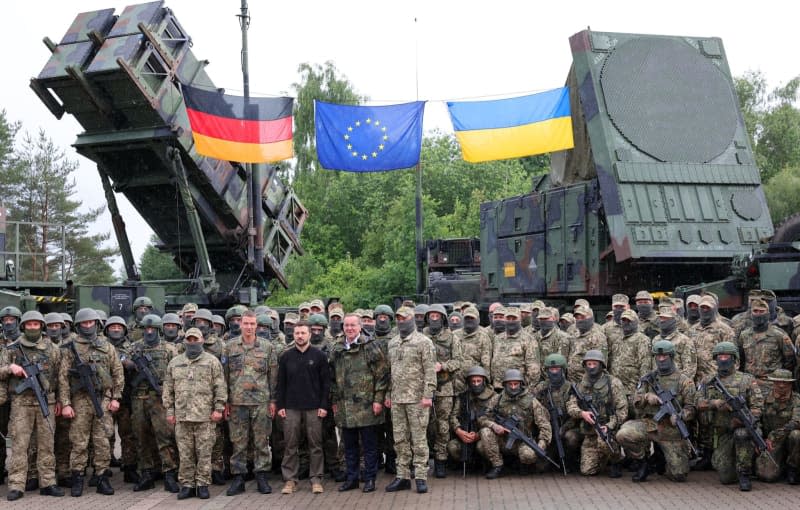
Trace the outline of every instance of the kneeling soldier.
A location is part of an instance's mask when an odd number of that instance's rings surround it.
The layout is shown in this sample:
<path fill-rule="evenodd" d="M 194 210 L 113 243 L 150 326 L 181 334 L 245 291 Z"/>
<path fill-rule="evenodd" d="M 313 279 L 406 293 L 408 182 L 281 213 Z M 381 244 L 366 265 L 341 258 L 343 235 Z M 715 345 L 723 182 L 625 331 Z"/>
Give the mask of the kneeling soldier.
<path fill-rule="evenodd" d="M 450 456 L 457 461 L 465 464 L 471 462 L 473 451 L 477 450 L 482 457 L 487 458 L 485 445 L 480 439 L 477 419 L 488 411 L 490 401 L 496 394 L 489 383 L 489 375 L 483 367 L 477 365 L 470 368 L 465 375 L 467 390 L 461 393 L 455 400 L 453 411 L 450 417 L 450 423 L 456 437 L 448 442 L 447 449 Z"/>
<path fill-rule="evenodd" d="M 792 384 L 795 380 L 790 371 L 783 369 L 777 369 L 767 379 L 772 382 L 772 391 L 765 396 L 764 407 L 761 421 L 768 449 L 777 463 L 773 463 L 766 455 L 759 456 L 756 461 L 756 468 L 759 479 L 766 482 L 775 482 L 780 478 L 781 472 L 779 468 L 785 461 L 786 467 L 786 481 L 792 485 L 798 484 L 797 471 L 800 462 L 800 417 L 800 395 L 792 391 Z"/>

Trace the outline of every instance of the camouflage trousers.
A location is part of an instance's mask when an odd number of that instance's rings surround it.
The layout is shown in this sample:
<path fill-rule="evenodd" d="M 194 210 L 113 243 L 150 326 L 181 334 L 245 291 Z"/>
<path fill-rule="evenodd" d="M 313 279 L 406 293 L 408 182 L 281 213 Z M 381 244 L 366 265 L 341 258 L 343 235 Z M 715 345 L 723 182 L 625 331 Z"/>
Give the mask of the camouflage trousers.
<path fill-rule="evenodd" d="M 485 446 L 485 442 L 480 439 L 470 445 L 466 445 L 457 438 L 454 438 L 447 443 L 447 451 L 450 457 L 457 462 L 464 462 L 462 446 L 474 447 L 474 451 L 478 452 L 481 457 L 488 460 Z"/>
<path fill-rule="evenodd" d="M 222 472 L 224 469 L 224 460 L 225 430 L 224 426 L 221 422 L 214 425 L 214 441 L 211 452 L 211 462 L 212 470 Z"/>
<path fill-rule="evenodd" d="M 433 423 L 434 431 L 434 458 L 438 461 L 446 461 L 448 453 L 447 450 L 447 444 L 450 439 L 450 417 L 452 413 L 454 402 L 454 397 L 450 396 L 437 396 L 434 400 L 434 407 L 435 419 Z"/>
<path fill-rule="evenodd" d="M 582 437 L 577 427 L 570 427 L 562 424 L 560 434 L 565 457 L 564 461 L 568 469 L 573 469 L 573 466 L 577 466 L 579 461 Z M 542 473 L 557 469 L 545 459 L 538 456 L 536 463 L 536 471 Z M 546 450 L 549 457 L 557 462 L 561 462 L 554 436 Z M 554 430 L 553 434 L 557 433 Z"/>
<path fill-rule="evenodd" d="M 109 437 L 113 430 L 113 420 L 112 415 L 108 408 L 110 398 L 103 398 L 100 403 L 104 412 L 102 417 L 97 417 L 91 400 L 84 391 L 73 396 L 72 404 L 75 414 L 69 429 L 69 436 L 72 447 L 70 458 L 70 470 L 83 472 L 87 466 L 88 456 L 88 449 L 90 441 L 93 449 L 93 466 L 96 472 L 100 473 L 109 468 L 111 454 L 110 449 Z"/>
<path fill-rule="evenodd" d="M 717 471 L 720 482 L 724 484 L 735 483 L 738 479 L 738 474 L 751 474 L 755 448 L 745 427 L 733 429 L 714 429 L 715 447 L 711 459 L 713 468 Z"/>
<path fill-rule="evenodd" d="M 418 403 L 404 404 L 393 403 L 391 408 L 395 449 L 397 453 L 397 477 L 403 479 L 410 479 L 410 467 L 413 461 L 416 479 L 425 480 L 427 475 L 429 452 L 426 434 L 430 410 L 422 407 Z"/>
<path fill-rule="evenodd" d="M 614 440 L 614 433 L 609 431 L 609 436 L 614 447 L 611 451 L 607 444 L 595 434 L 583 434 L 583 440 L 581 444 L 580 455 L 580 471 L 582 475 L 592 476 L 597 475 L 604 466 L 609 462 L 615 463 L 621 461 L 621 455 L 618 444 Z"/>
<path fill-rule="evenodd" d="M 55 418 L 55 428 L 54 451 L 56 463 L 56 473 L 58 478 L 68 478 L 70 475 L 70 461 L 71 443 L 69 437 L 69 433 L 71 424 L 71 420 L 59 416 Z"/>
<path fill-rule="evenodd" d="M 756 472 L 759 479 L 766 482 L 775 482 L 779 480 L 783 470 L 782 468 L 786 466 L 796 470 L 800 467 L 800 430 L 794 430 L 789 433 L 787 437 L 781 441 L 773 441 L 773 451 L 770 452 L 773 458 L 780 468 L 775 465 L 763 452 L 756 459 Z"/>
<path fill-rule="evenodd" d="M 495 433 L 488 427 L 480 428 L 481 443 L 485 452 L 485 456 L 494 467 L 503 466 L 503 454 L 507 454 L 512 455 L 518 458 L 522 464 L 532 464 L 536 463 L 537 457 L 535 452 L 530 447 L 519 441 L 515 442 L 510 449 L 506 448 L 507 435 L 501 436 Z"/>
<path fill-rule="evenodd" d="M 178 475 L 178 480 L 181 486 L 188 487 L 207 486 L 211 485 L 211 452 L 215 440 L 217 424 L 213 422 L 189 422 L 183 421 L 177 423 L 175 427 L 175 436 L 179 454 L 180 464 Z"/>
<path fill-rule="evenodd" d="M 689 474 L 689 454 L 688 447 L 674 427 L 670 427 L 662 433 L 657 430 L 652 420 L 634 420 L 624 423 L 617 433 L 616 438 L 624 449 L 626 456 L 636 460 L 643 460 L 650 451 L 651 442 L 656 443 L 663 452 L 666 464 L 666 476 L 674 480 L 676 476 Z"/>
<path fill-rule="evenodd" d="M 155 442 L 160 460 L 160 465 L 163 471 L 170 471 L 178 468 L 178 454 L 175 439 L 174 427 L 167 422 L 165 409 L 160 398 L 155 392 L 149 392 L 145 395 L 132 396 L 132 422 L 138 445 L 138 466 L 140 470 L 151 470 L 157 467 L 156 461 L 152 446 Z"/>
<path fill-rule="evenodd" d="M 264 404 L 255 406 L 231 405 L 228 423 L 230 438 L 233 449 L 230 461 L 231 473 L 235 475 L 243 475 L 247 473 L 248 447 L 252 445 L 254 452 L 253 460 L 254 464 L 254 471 L 258 472 L 270 470 L 272 461 L 269 445 L 269 438 L 272 427 L 272 421 L 268 412 L 268 406 Z"/>
<path fill-rule="evenodd" d="M 133 430 L 132 414 L 130 405 L 121 405 L 118 411 L 113 414 L 114 421 L 121 443 L 121 464 L 124 466 L 135 466 L 137 462 L 136 441 L 136 437 Z M 112 434 L 110 438 L 110 445 L 112 456 L 115 449 L 116 435 Z"/>
<path fill-rule="evenodd" d="M 8 486 L 10 490 L 24 491 L 29 471 L 29 447 L 33 441 L 39 446 L 35 455 L 37 472 L 40 486 L 47 487 L 55 484 L 55 458 L 53 452 L 54 444 L 51 429 L 55 424 L 53 413 L 45 420 L 38 405 L 12 405 L 9 424 L 9 434 L 12 439 L 11 457 L 8 469 L 9 473 Z"/>

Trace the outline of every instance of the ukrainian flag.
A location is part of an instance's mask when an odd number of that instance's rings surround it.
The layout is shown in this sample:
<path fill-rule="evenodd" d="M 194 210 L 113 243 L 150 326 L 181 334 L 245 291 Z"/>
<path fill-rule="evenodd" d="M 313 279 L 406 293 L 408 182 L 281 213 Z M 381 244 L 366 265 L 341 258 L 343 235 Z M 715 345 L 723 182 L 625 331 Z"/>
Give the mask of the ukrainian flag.
<path fill-rule="evenodd" d="M 568 86 L 561 88 L 527 96 L 489 101 L 447 103 L 456 137 L 462 148 L 463 159 L 469 162 L 479 162 L 515 158 L 574 148 Z"/>

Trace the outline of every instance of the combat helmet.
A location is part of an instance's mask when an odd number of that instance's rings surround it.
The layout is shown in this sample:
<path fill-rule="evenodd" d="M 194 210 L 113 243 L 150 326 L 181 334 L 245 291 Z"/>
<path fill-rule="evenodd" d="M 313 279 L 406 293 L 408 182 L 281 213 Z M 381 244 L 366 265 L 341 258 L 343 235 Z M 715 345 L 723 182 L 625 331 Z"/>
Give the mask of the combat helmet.
<path fill-rule="evenodd" d="M 605 369 L 606 365 L 605 355 L 599 350 L 593 349 L 588 351 L 587 351 L 583 358 L 582 362 L 583 366 L 588 361 L 592 360 L 600 362 Z"/>
<path fill-rule="evenodd" d="M 718 343 L 713 347 L 712 352 L 712 358 L 716 359 L 717 355 L 722 354 L 732 354 L 737 360 L 739 355 L 738 349 L 734 343 L 725 341 Z"/>
<path fill-rule="evenodd" d="M 667 354 L 674 357 L 675 353 L 675 348 L 673 343 L 667 340 L 660 340 L 652 344 L 652 355 Z"/>

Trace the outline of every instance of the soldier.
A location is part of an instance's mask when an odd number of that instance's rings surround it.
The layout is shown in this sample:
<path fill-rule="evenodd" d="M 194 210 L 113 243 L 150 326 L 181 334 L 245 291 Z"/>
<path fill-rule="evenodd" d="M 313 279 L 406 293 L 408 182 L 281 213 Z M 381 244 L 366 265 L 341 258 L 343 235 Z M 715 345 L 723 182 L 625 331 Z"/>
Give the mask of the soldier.
<path fill-rule="evenodd" d="M 629 402 L 635 392 L 640 379 L 644 375 L 650 370 L 650 339 L 639 331 L 638 316 L 633 310 L 624 310 L 620 318 L 620 329 L 623 335 L 611 345 L 608 361 L 608 371 L 621 382 Z M 629 407 L 629 415 L 633 409 Z"/>
<path fill-rule="evenodd" d="M 563 467 L 571 472 L 577 471 L 580 447 L 582 438 L 580 434 L 575 420 L 569 417 L 566 407 L 567 402 L 571 394 L 571 387 L 567 380 L 567 362 L 566 357 L 558 353 L 552 353 L 545 358 L 544 365 L 546 379 L 537 384 L 533 391 L 534 396 L 546 407 L 552 423 L 554 413 L 556 414 L 559 427 L 552 430 L 553 439 L 547 452 L 552 459 L 558 457 L 556 433 L 561 440 L 566 458 L 562 459 Z M 549 464 L 543 459 L 538 459 L 539 471 L 544 471 Z"/>
<path fill-rule="evenodd" d="M 605 370 L 606 363 L 604 354 L 598 350 L 589 350 L 584 356 L 583 364 L 584 374 L 580 382 L 576 385 L 582 396 L 590 397 L 598 413 L 596 417 L 589 409 L 583 409 L 575 394 L 571 395 L 567 403 L 568 414 L 573 418 L 580 421 L 580 432 L 582 436 L 580 469 L 581 475 L 596 475 L 607 461 L 610 462 L 609 476 L 613 478 L 621 477 L 619 446 L 614 441 L 614 432 L 627 418 L 628 405 L 621 382 Z M 601 424 L 600 428 L 608 437 L 614 448 L 610 450 L 606 443 L 596 434 L 595 423 Z"/>
<path fill-rule="evenodd" d="M 552 354 L 556 353 L 560 354 L 566 358 L 570 355 L 571 345 L 571 339 L 569 335 L 556 326 L 556 318 L 553 312 L 553 308 L 548 307 L 544 307 L 539 310 L 537 318 L 540 329 L 538 338 L 539 352 L 539 358 L 543 359 Z"/>
<path fill-rule="evenodd" d="M 660 340 L 666 340 L 671 342 L 674 347 L 675 354 L 674 361 L 679 371 L 694 381 L 697 370 L 697 355 L 694 342 L 693 340 L 677 330 L 677 318 L 671 306 L 672 305 L 660 306 L 657 314 L 659 330 L 659 334 L 652 340 L 651 345 Z M 650 370 L 656 368 L 651 365 Z"/>
<path fill-rule="evenodd" d="M 467 307 L 463 313 L 463 320 L 464 326 L 461 338 L 462 353 L 464 366 L 480 366 L 487 371 L 491 369 L 492 351 L 492 341 L 488 333 L 479 326 L 480 315 L 476 307 Z M 491 387 L 491 380 L 487 381 Z"/>
<path fill-rule="evenodd" d="M 729 342 L 722 342 L 714 347 L 712 355 L 717 366 L 717 375 L 704 380 L 698 389 L 696 409 L 704 414 L 711 427 L 716 446 L 712 455 L 712 464 L 722 484 L 730 484 L 738 479 L 740 491 L 751 491 L 750 475 L 755 453 L 754 446 L 747 430 L 734 415 L 723 394 L 712 383 L 716 376 L 724 388 L 734 397 L 741 396 L 757 421 L 762 413 L 763 397 L 752 375 L 735 370 L 738 357 L 738 350 L 734 344 Z"/>
<path fill-rule="evenodd" d="M 572 348 L 568 358 L 568 376 L 571 382 L 578 382 L 582 379 L 584 372 L 584 357 L 587 352 L 591 350 L 598 350 L 602 352 L 605 360 L 608 353 L 608 343 L 600 325 L 596 324 L 594 321 L 593 311 L 589 308 L 581 306 L 576 309 L 574 313 L 578 335 L 573 339 Z"/>
<path fill-rule="evenodd" d="M 3 392 L 11 396 L 10 435 L 13 439 L 12 445 L 7 498 L 9 502 L 23 498 L 29 467 L 29 446 L 33 443 L 36 447 L 36 457 L 38 477 L 41 487 L 39 494 L 60 497 L 64 495 L 63 489 L 56 484 L 53 429 L 55 425 L 55 415 L 60 411 L 56 407 L 56 390 L 61 356 L 60 349 L 42 334 L 46 325 L 44 318 L 38 311 L 28 311 L 21 317 L 20 324 L 24 334 L 0 351 L 0 379 L 5 387 Z M 46 409 L 41 409 L 32 386 L 24 386 L 28 376 L 34 377 L 40 386 L 46 401 Z M 26 373 L 26 366 L 28 370 L 39 367 L 39 374 Z"/>
<path fill-rule="evenodd" d="M 226 323 L 223 317 L 214 313 L 212 316 L 212 322 L 213 332 L 217 337 L 221 339 L 224 335 L 226 331 Z"/>
<path fill-rule="evenodd" d="M 162 327 L 164 339 L 168 342 L 175 344 L 181 344 L 183 340 L 182 320 L 177 314 L 171 313 L 167 313 L 162 316 Z"/>
<path fill-rule="evenodd" d="M 179 493 L 179 488 L 177 480 L 178 454 L 174 433 L 174 426 L 167 422 L 166 410 L 163 404 L 161 387 L 169 363 L 178 353 L 175 345 L 163 340 L 160 335 L 162 325 L 161 318 L 153 314 L 148 314 L 139 322 L 142 329 L 142 339 L 134 343 L 131 349 L 131 360 L 137 357 L 141 359 L 141 366 L 137 363 L 138 374 L 131 381 L 131 394 L 133 425 L 138 443 L 138 463 L 140 470 L 140 482 L 134 486 L 133 491 L 140 491 L 154 488 L 154 471 L 157 467 L 157 459 L 164 474 L 164 489 L 173 493 Z M 148 369 L 154 380 L 148 380 L 142 368 Z M 157 446 L 158 460 L 152 449 L 153 441 Z"/>
<path fill-rule="evenodd" d="M 509 369 L 513 368 L 521 371 L 529 385 L 535 385 L 541 377 L 541 369 L 538 344 L 526 333 L 521 330 L 518 308 L 507 308 L 502 312 L 503 321 L 495 320 L 495 328 L 499 322 L 504 324 L 504 332 L 499 334 L 496 338 L 493 349 L 491 374 L 494 387 L 496 391 L 502 391 L 505 372 Z M 498 317 L 498 308 L 495 312 L 495 317 Z"/>
<path fill-rule="evenodd" d="M 309 312 L 311 315 L 316 314 L 324 314 L 325 308 L 323 301 L 317 298 L 309 302 Z"/>
<path fill-rule="evenodd" d="M 271 431 L 271 420 L 275 413 L 275 403 L 273 397 L 277 379 L 277 354 L 271 343 L 256 337 L 257 322 L 255 312 L 246 309 L 241 316 L 241 335 L 233 338 L 226 344 L 221 359 L 228 388 L 228 402 L 226 408 L 226 414 L 228 418 L 230 439 L 233 445 L 233 452 L 230 459 L 231 471 L 234 478 L 226 493 L 229 497 L 245 491 L 244 477 L 247 472 L 247 451 L 252 439 L 254 450 L 254 466 L 258 491 L 262 494 L 269 494 L 272 490 L 268 482 L 267 472 L 271 467 L 271 457 L 268 442 Z"/>
<path fill-rule="evenodd" d="M 537 456 L 533 449 L 519 441 L 515 442 L 510 449 L 506 448 L 506 435 L 511 431 L 498 423 L 500 418 L 518 417 L 520 421 L 518 426 L 521 432 L 536 442 L 541 449 L 546 451 L 552 438 L 552 431 L 548 412 L 526 387 L 522 373 L 516 369 L 510 369 L 505 372 L 503 379 L 503 391 L 492 397 L 488 404 L 488 412 L 478 419 L 481 440 L 484 444 L 486 455 L 492 466 L 485 478 L 494 479 L 501 475 L 503 468 L 503 453 L 514 455 L 524 465 L 536 464 Z"/>
<path fill-rule="evenodd" d="M 688 296 L 686 300 L 686 318 L 691 332 L 693 326 L 699 322 L 700 316 L 700 308 L 701 296 L 698 294 L 693 294 Z M 716 301 L 715 303 L 714 302 L 716 308 Z"/>
<path fill-rule="evenodd" d="M 286 345 L 286 338 L 284 332 L 281 331 L 280 326 L 280 319 L 278 311 L 273 309 L 269 309 L 268 313 L 272 321 L 271 328 L 273 340 L 274 339 L 282 345 Z"/>
<path fill-rule="evenodd" d="M 418 331 L 422 333 L 427 324 L 426 322 L 427 314 L 429 309 L 428 305 L 424 304 L 419 304 L 414 307 L 414 314 L 416 327 Z"/>
<path fill-rule="evenodd" d="M 671 298 L 671 304 L 676 316 L 678 320 L 678 331 L 688 336 L 689 334 L 689 330 L 691 326 L 685 318 L 685 314 L 684 301 L 679 298 Z"/>
<path fill-rule="evenodd" d="M 751 303 L 751 316 L 752 326 L 743 330 L 739 337 L 743 371 L 753 375 L 763 395 L 769 394 L 771 385 L 767 378 L 774 370 L 781 368 L 793 371 L 795 364 L 795 351 L 790 339 L 783 330 L 770 323 L 768 304 L 761 299 L 754 299 Z"/>
<path fill-rule="evenodd" d="M 450 429 L 449 422 L 453 407 L 453 402 L 456 392 L 454 381 L 461 377 L 462 355 L 461 344 L 450 329 L 446 327 L 446 312 L 444 306 L 440 304 L 434 304 L 429 307 L 426 319 L 428 326 L 425 331 L 433 343 L 436 357 L 435 367 L 437 380 L 437 387 L 433 405 L 434 421 L 434 474 L 436 478 L 446 478 L 447 443 L 450 439 Z"/>
<path fill-rule="evenodd" d="M 429 455 L 426 432 L 430 408 L 433 404 L 433 396 L 436 386 L 435 353 L 431 340 L 416 330 L 414 311 L 407 307 L 400 307 L 396 312 L 398 334 L 389 343 L 389 359 L 391 373 L 396 374 L 391 379 L 390 390 L 386 397 L 384 405 L 392 410 L 393 431 L 397 456 L 397 476 L 386 488 L 387 492 L 410 489 L 410 467 L 413 461 L 417 493 L 427 493 L 427 466 Z"/>
<path fill-rule="evenodd" d="M 286 345 L 290 344 L 294 341 L 293 336 L 294 327 L 298 321 L 298 315 L 293 312 L 287 312 L 284 317 L 284 341 Z"/>
<path fill-rule="evenodd" d="M 115 494 L 107 475 L 111 456 L 108 433 L 113 427 L 112 413 L 119 410 L 124 384 L 123 369 L 115 348 L 107 341 L 97 337 L 97 314 L 93 309 L 83 308 L 76 313 L 75 319 L 78 326 L 78 334 L 74 341 L 61 345 L 62 351 L 58 388 L 62 414 L 65 418 L 73 420 L 70 426 L 70 441 L 72 445 L 70 464 L 72 475 L 71 495 L 76 498 L 83 494 L 84 473 L 88 457 L 88 445 L 91 440 L 95 473 L 100 473 L 96 492 L 105 495 Z M 79 366 L 88 365 L 91 371 L 92 388 L 85 386 L 80 376 Z M 100 405 L 95 409 L 95 400 Z"/>
<path fill-rule="evenodd" d="M 791 335 L 793 330 L 793 326 L 791 318 L 787 315 L 781 307 L 777 305 L 777 298 L 775 292 L 771 290 L 764 289 L 762 292 L 762 299 L 768 304 L 769 312 L 770 324 L 775 326 L 784 331 L 785 335 Z"/>
<path fill-rule="evenodd" d="M 0 345 L 4 346 L 17 340 L 20 335 L 19 322 L 22 314 L 18 308 L 13 306 L 8 306 L 0 309 L 0 320 L 2 323 L 2 328 L 0 331 Z M 0 403 L 0 432 L 5 438 L 8 434 L 10 411 L 10 402 Z M 1 484 L 5 476 L 5 469 L 7 452 L 5 448 L 0 448 L 0 482 Z"/>
<path fill-rule="evenodd" d="M 223 343 L 225 343 L 241 334 L 241 323 L 243 312 L 248 309 L 242 305 L 235 305 L 226 310 L 225 319 L 227 324 L 228 330 L 222 338 Z M 211 322 L 209 321 L 209 327 Z M 211 320 L 213 321 L 213 316 Z"/>
<path fill-rule="evenodd" d="M 366 334 L 370 336 L 374 336 L 375 328 L 375 322 L 373 318 L 373 311 L 369 309 L 364 309 L 359 315 L 362 325 L 362 329 Z"/>
<path fill-rule="evenodd" d="M 693 380 L 678 370 L 674 361 L 675 349 L 671 342 L 662 339 L 653 343 L 652 352 L 655 362 L 656 370 L 642 378 L 632 402 L 637 414 L 637 419 L 625 422 L 616 436 L 628 456 L 637 461 L 636 472 L 632 479 L 635 483 L 646 481 L 649 473 L 648 458 L 652 442 L 659 446 L 665 458 L 667 479 L 677 482 L 685 482 L 689 471 L 689 457 L 687 447 L 677 427 L 679 418 L 685 422 L 692 420 L 694 416 L 695 390 Z M 679 415 L 665 416 L 658 423 L 654 419 L 663 403 L 655 391 L 654 385 L 671 392 L 680 406 Z"/>
<path fill-rule="evenodd" d="M 378 428 L 378 438 L 379 464 L 381 461 L 381 454 L 385 458 L 384 469 L 385 473 L 390 474 L 396 474 L 396 453 L 394 449 L 394 441 L 392 432 L 391 413 L 389 409 L 384 407 L 384 421 Z M 388 344 L 391 339 L 396 333 L 391 325 L 394 318 L 394 311 L 387 305 L 383 304 L 378 306 L 373 310 L 373 315 L 375 319 L 375 342 L 381 349 L 385 358 L 388 360 Z"/>
<path fill-rule="evenodd" d="M 708 295 L 700 296 L 693 295 L 686 301 L 690 301 L 690 312 L 696 300 L 697 307 L 693 308 L 697 311 L 698 319 L 690 328 L 689 335 L 694 340 L 697 357 L 697 372 L 694 379 L 696 384 L 714 374 L 716 370 L 712 357 L 712 351 L 715 345 L 723 341 L 734 342 L 734 330 L 718 319 L 716 302 L 712 296 Z"/>
<path fill-rule="evenodd" d="M 71 487 L 70 476 L 69 461 L 71 446 L 69 442 L 69 427 L 70 421 L 59 414 L 55 417 L 55 428 L 54 449 L 56 472 L 56 477 L 58 485 L 64 487 Z M 63 339 L 62 335 L 66 324 L 62 314 L 53 312 L 45 315 L 44 317 L 46 324 L 46 335 L 54 345 L 59 345 Z M 56 375 L 57 377 L 58 364 L 56 367 Z"/>
<path fill-rule="evenodd" d="M 575 325 L 575 321 L 573 313 L 567 312 L 560 316 L 558 323 L 559 329 L 564 332 L 568 334 L 572 337 L 577 336 L 577 329 Z"/>
<path fill-rule="evenodd" d="M 621 339 L 624 335 L 621 326 L 621 317 L 623 312 L 629 309 L 629 299 L 627 295 L 623 294 L 614 294 L 612 297 L 612 311 L 613 320 L 605 323 L 602 327 L 607 339 L 609 350 L 612 350 L 615 342 Z"/>
<path fill-rule="evenodd" d="M 70 340 L 77 336 L 73 330 L 73 320 L 70 314 L 66 313 L 61 313 L 62 318 L 64 322 L 64 326 L 62 329 L 62 341 Z"/>
<path fill-rule="evenodd" d="M 343 326 L 344 310 L 341 304 L 336 303 L 329 311 L 329 332 L 331 338 L 335 339 L 343 333 Z"/>
<path fill-rule="evenodd" d="M 183 330 L 187 330 L 192 327 L 192 321 L 194 316 L 198 309 L 198 305 L 195 303 L 185 303 L 181 311 L 180 316 L 182 322 Z"/>
<path fill-rule="evenodd" d="M 772 389 L 765 397 L 761 421 L 768 449 L 778 466 L 764 455 L 760 455 L 756 460 L 756 471 L 760 480 L 767 482 L 775 482 L 781 477 L 781 469 L 777 467 L 786 464 L 786 480 L 791 485 L 798 485 L 797 471 L 800 464 L 800 396 L 792 391 L 792 384 L 795 380 L 790 371 L 783 369 L 777 369 L 768 378 L 772 383 Z"/>
<path fill-rule="evenodd" d="M 532 326 L 533 319 L 533 315 L 532 304 L 525 302 L 527 303 L 520 303 L 519 307 L 520 313 L 520 318 L 522 329 L 532 335 L 534 334 Z"/>
<path fill-rule="evenodd" d="M 460 340 L 463 335 L 463 314 L 459 311 L 455 310 L 449 314 L 448 318 L 448 322 L 450 330 L 454 332 Z"/>
<path fill-rule="evenodd" d="M 455 437 L 447 443 L 447 449 L 450 457 L 457 461 L 466 463 L 473 460 L 471 451 L 477 451 L 482 458 L 488 459 L 485 447 L 485 443 L 480 440 L 478 418 L 487 412 L 491 399 L 496 395 L 489 381 L 489 374 L 482 366 L 474 365 L 465 374 L 466 389 L 455 400 L 453 411 L 450 417 L 451 423 L 451 428 L 454 432 Z"/>
<path fill-rule="evenodd" d="M 658 334 L 659 330 L 657 317 L 654 308 L 654 301 L 652 295 L 646 290 L 638 291 L 635 297 L 636 308 L 639 316 L 639 324 L 642 332 L 647 336 L 652 339 Z"/>
<path fill-rule="evenodd" d="M 285 485 L 281 490 L 282 494 L 291 494 L 297 490 L 298 470 L 298 448 L 301 436 L 305 436 L 308 445 L 310 458 L 310 475 L 313 494 L 323 493 L 322 478 L 324 471 L 324 458 L 322 448 L 322 420 L 327 414 L 327 410 L 330 406 L 329 401 L 331 379 L 328 360 L 322 352 L 310 345 L 310 334 L 308 321 L 299 321 L 294 330 L 295 344 L 282 353 L 279 359 L 278 378 L 276 389 L 276 402 L 279 416 L 284 419 L 284 431 L 286 443 L 282 469 Z"/>
<path fill-rule="evenodd" d="M 298 315 L 300 320 L 307 320 L 310 316 L 310 302 L 302 302 L 298 307 Z"/>
<path fill-rule="evenodd" d="M 363 492 L 374 492 L 378 466 L 377 435 L 375 429 L 383 423 L 383 403 L 389 383 L 388 364 L 379 344 L 369 336 L 361 334 L 360 318 L 354 314 L 348 314 L 344 320 L 344 341 L 335 344 L 329 357 L 333 374 L 333 383 L 331 387 L 332 409 L 337 425 L 340 429 L 344 444 L 347 471 L 345 483 L 338 488 L 340 492 L 356 489 L 359 485 L 359 445 L 364 457 L 364 483 Z"/>
<path fill-rule="evenodd" d="M 175 434 L 180 457 L 180 469 L 178 477 L 181 487 L 176 499 L 182 500 L 195 495 L 201 499 L 209 499 L 208 485 L 211 481 L 212 459 L 212 446 L 215 440 L 216 423 L 221 422 L 227 400 L 227 389 L 221 363 L 214 355 L 205 351 L 203 345 L 204 337 L 198 328 L 190 328 L 185 335 L 185 352 L 171 360 L 167 368 L 163 391 L 163 403 L 167 413 L 167 421 L 175 427 Z"/>
<path fill-rule="evenodd" d="M 131 342 L 136 342 L 142 339 L 143 328 L 140 323 L 146 315 L 153 313 L 153 304 L 151 298 L 144 296 L 140 296 L 134 300 L 132 307 L 134 312 L 134 318 L 128 325 L 128 335 Z"/>
<path fill-rule="evenodd" d="M 541 310 L 546 307 L 545 303 L 541 300 L 537 300 L 532 303 L 531 308 L 532 315 L 531 316 L 531 326 L 530 331 L 532 335 L 537 334 L 540 330 L 540 326 L 538 322 L 538 315 Z"/>

